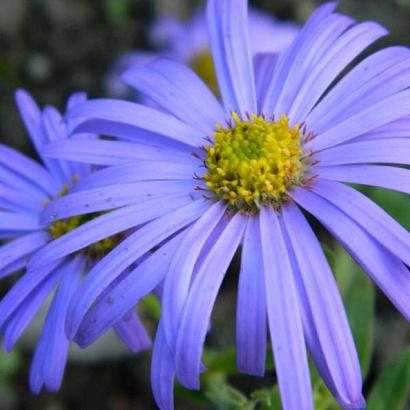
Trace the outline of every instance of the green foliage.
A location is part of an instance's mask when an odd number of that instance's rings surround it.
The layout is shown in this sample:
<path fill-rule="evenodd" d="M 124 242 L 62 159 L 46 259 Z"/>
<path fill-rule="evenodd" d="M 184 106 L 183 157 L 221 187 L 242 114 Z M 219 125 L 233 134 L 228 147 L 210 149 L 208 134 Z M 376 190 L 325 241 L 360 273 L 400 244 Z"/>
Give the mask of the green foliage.
<path fill-rule="evenodd" d="M 370 395 L 369 396 L 367 410 L 404 410 L 407 399 L 410 393 L 410 347 L 405 350 L 386 368 L 377 381 Z"/>
<path fill-rule="evenodd" d="M 352 331 L 359 357 L 363 375 L 366 376 L 370 365 L 373 348 L 375 294 L 375 290 L 371 281 L 367 276 L 340 246 L 335 253 L 335 273 L 344 302 L 350 326 Z"/>
<path fill-rule="evenodd" d="M 129 16 L 129 10 L 130 4 L 128 0 L 104 0 L 104 7 L 107 18 L 112 22 L 116 24 L 120 24 L 124 22 Z"/>

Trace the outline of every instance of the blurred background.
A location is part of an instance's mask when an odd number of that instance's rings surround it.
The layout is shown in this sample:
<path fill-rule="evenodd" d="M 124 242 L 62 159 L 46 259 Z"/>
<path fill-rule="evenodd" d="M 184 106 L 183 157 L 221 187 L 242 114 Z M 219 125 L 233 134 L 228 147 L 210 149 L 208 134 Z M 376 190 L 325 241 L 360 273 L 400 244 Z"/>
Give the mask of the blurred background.
<path fill-rule="evenodd" d="M 28 89 L 40 105 L 51 104 L 63 109 L 66 98 L 73 91 L 86 90 L 92 98 L 111 93 L 107 80 L 114 61 L 124 53 L 133 50 L 153 51 L 150 31 L 159 17 L 171 15 L 182 20 L 187 19 L 203 1 L 186 0 L 0 0 L 0 141 L 34 156 L 14 104 L 14 90 L 19 87 Z M 41 316 L 10 355 L 0 351 L 0 410 L 17 409 L 69 410 L 107 409 L 118 410 L 155 408 L 151 396 L 149 378 L 150 352 L 132 356 L 111 334 L 87 352 L 73 349 L 62 389 L 58 394 L 43 393 L 35 397 L 28 391 L 28 376 L 31 354 L 41 323 Z M 368 408 L 391 410 L 406 408 L 406 393 L 410 380 L 410 359 L 409 354 L 410 330 L 405 321 L 383 296 L 375 289 L 344 252 L 323 232 L 321 238 L 333 265 L 343 293 L 366 378 L 365 392 L 372 399 Z M 177 387 L 176 409 L 226 409 L 279 408 L 276 389 L 271 389 L 274 382 L 271 359 L 268 364 L 269 371 L 263 380 L 236 374 L 233 348 L 237 274 L 234 263 L 227 278 L 215 312 L 205 360 L 210 370 L 204 378 L 202 393 L 191 393 Z M 398 44 L 410 45 L 410 0 L 341 0 L 339 10 L 361 20 L 376 20 L 388 28 L 392 35 L 375 46 Z M 254 0 L 251 4 L 281 20 L 303 23 L 320 1 L 292 0 Z M 373 189 L 363 189 L 408 229 L 410 225 L 409 199 L 400 194 Z M 147 299 L 143 305 L 141 313 L 153 334 L 159 311 L 155 299 Z M 325 410 L 338 408 L 319 381 L 315 381 L 316 408 Z M 2 282 L 0 286 L 0 296 L 11 283 Z"/>

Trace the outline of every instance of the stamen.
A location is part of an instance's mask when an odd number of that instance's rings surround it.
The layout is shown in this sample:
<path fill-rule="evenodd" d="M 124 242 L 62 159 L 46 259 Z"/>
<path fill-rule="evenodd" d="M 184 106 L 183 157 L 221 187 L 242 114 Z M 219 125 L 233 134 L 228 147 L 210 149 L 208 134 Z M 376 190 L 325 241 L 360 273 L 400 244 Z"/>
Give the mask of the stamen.
<path fill-rule="evenodd" d="M 215 144 L 204 147 L 206 154 L 205 164 L 208 171 L 203 177 L 209 190 L 219 199 L 226 201 L 232 208 L 239 209 L 249 212 L 256 212 L 263 205 L 278 208 L 287 197 L 287 193 L 292 186 L 301 185 L 307 164 L 302 147 L 304 136 L 299 126 L 290 127 L 288 119 L 285 115 L 278 121 L 270 121 L 259 115 L 250 115 L 248 120 L 242 120 L 237 114 L 233 112 L 231 125 L 226 128 L 217 125 L 214 135 Z"/>

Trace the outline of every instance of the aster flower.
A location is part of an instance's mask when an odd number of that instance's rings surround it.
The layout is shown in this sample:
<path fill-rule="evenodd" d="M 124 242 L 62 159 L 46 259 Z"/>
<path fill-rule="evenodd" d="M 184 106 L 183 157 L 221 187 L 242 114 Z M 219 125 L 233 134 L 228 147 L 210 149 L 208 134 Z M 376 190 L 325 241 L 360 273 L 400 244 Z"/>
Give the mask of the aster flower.
<path fill-rule="evenodd" d="M 52 107 L 46 107 L 42 112 L 28 93 L 21 90 L 16 93 L 17 104 L 31 140 L 40 156 L 43 164 L 38 163 L 11 148 L 0 144 L 0 238 L 8 241 L 0 248 L 0 278 L 4 278 L 24 269 L 32 258 L 54 239 L 58 243 L 64 234 L 79 226 L 85 227 L 89 216 L 69 217 L 63 220 L 45 222 L 40 217 L 41 212 L 48 207 L 53 199 L 63 197 L 69 192 L 76 189 L 76 183 L 91 172 L 91 166 L 46 158 L 41 154 L 42 147 L 51 141 L 66 140 L 76 121 L 72 121 L 66 126 L 57 110 Z M 30 385 L 33 392 L 38 393 L 43 386 L 50 391 L 57 391 L 61 385 L 69 347 L 69 341 L 65 334 L 64 326 L 67 309 L 73 295 L 79 286 L 84 273 L 119 241 L 119 236 L 90 242 L 82 251 L 63 258 L 55 258 L 52 263 L 39 261 L 38 268 L 26 271 L 23 275 L 0 301 L 0 329 L 4 339 L 4 350 L 10 351 L 49 295 L 53 295 L 39 340 L 35 350 L 30 373 Z M 136 352 L 149 346 L 150 339 L 138 317 L 130 310 L 114 327 L 115 332 L 132 351 Z M 70 109 L 87 100 L 84 92 L 71 95 L 66 106 Z M 81 139 L 93 139 L 91 135 L 84 135 Z"/>
<path fill-rule="evenodd" d="M 283 408 L 287 410 L 311 409 L 313 405 L 306 350 L 310 352 L 317 369 L 343 409 L 364 409 L 360 368 L 351 332 L 333 274 L 319 242 L 303 212 L 308 211 L 334 235 L 409 321 L 410 315 L 409 233 L 372 201 L 344 183 L 371 185 L 409 193 L 409 170 L 395 165 L 410 163 L 410 50 L 404 47 L 390 47 L 378 51 L 347 69 L 368 46 L 387 34 L 385 29 L 375 22 L 355 23 L 351 18 L 334 12 L 334 2 L 318 7 L 279 60 L 273 54 L 253 59 L 248 39 L 247 1 L 209 0 L 207 10 L 211 47 L 223 103 L 218 102 L 203 82 L 190 69 L 178 63 L 162 59 L 132 69 L 123 75 L 126 82 L 155 101 L 163 112 L 135 103 L 108 99 L 90 101 L 72 108 L 68 118 L 87 118 L 76 131 L 102 133 L 118 137 L 126 141 L 86 141 L 53 143 L 44 150 L 47 155 L 109 166 L 114 161 L 126 161 L 107 168 L 83 180 L 83 191 L 58 200 L 47 211 L 59 217 L 99 205 L 101 192 L 108 198 L 140 197 L 142 191 L 156 199 L 142 208 L 138 229 L 94 267 L 76 293 L 67 315 L 67 334 L 84 347 L 96 340 L 141 298 L 163 280 L 162 315 L 154 346 L 151 376 L 155 398 L 160 408 L 173 408 L 173 376 L 186 388 L 198 389 L 203 347 L 208 330 L 213 306 L 228 266 L 239 246 L 243 245 L 238 295 L 236 340 L 238 369 L 253 375 L 264 375 L 267 334 L 269 330 Z M 119 274 L 145 251 L 160 244 L 171 251 L 155 254 L 118 282 Z M 50 262 L 69 253 L 50 244 L 32 261 L 33 269 L 41 259 Z M 70 238 L 72 252 L 82 244 L 84 233 L 73 231 Z M 107 229 L 117 233 L 119 222 L 113 219 Z M 100 293 L 116 282 L 105 298 Z M 141 181 L 132 187 L 128 181 Z"/>
<path fill-rule="evenodd" d="M 147 63 L 159 57 L 167 57 L 183 63 L 194 69 L 216 94 L 218 94 L 218 88 L 211 54 L 209 48 L 208 34 L 205 10 L 201 8 L 186 22 L 172 16 L 161 17 L 154 23 L 148 35 L 150 41 L 157 51 L 149 52 L 140 50 L 126 53 L 115 62 L 107 78 L 107 87 L 110 94 L 120 97 L 127 94 L 127 88 L 120 78 L 122 73 L 136 64 Z M 249 14 L 250 40 L 251 54 L 272 52 L 280 53 L 287 48 L 294 38 L 299 28 L 295 23 L 279 21 L 272 16 L 257 9 L 250 9 Z"/>

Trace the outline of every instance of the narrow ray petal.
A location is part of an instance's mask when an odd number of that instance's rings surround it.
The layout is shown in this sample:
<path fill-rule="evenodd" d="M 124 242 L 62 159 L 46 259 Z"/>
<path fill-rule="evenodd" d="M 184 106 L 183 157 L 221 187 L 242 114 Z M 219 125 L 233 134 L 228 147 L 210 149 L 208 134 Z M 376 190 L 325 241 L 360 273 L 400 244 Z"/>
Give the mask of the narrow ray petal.
<path fill-rule="evenodd" d="M 361 391 L 362 383 L 360 367 L 353 339 L 344 309 L 342 300 L 332 273 L 318 240 L 301 212 L 296 205 L 291 203 L 283 208 L 283 215 L 284 227 L 289 235 L 290 243 L 295 255 L 296 262 L 299 268 L 295 274 L 299 274 L 299 292 L 303 289 L 305 303 L 302 304 L 302 309 L 306 309 L 310 312 L 306 315 L 312 319 L 310 325 L 314 326 L 317 339 L 323 354 L 329 374 L 337 392 L 337 396 L 345 403 L 349 402 L 357 408 L 362 408 L 364 401 Z"/>
<path fill-rule="evenodd" d="M 218 81 L 225 107 L 229 111 L 233 111 L 244 116 L 248 113 L 255 113 L 257 108 L 255 86 L 251 53 L 249 43 L 247 5 L 247 0 L 209 0 L 207 7 L 207 21 L 208 25 L 211 49 Z"/>
<path fill-rule="evenodd" d="M 128 237 L 115 248 L 90 271 L 76 295 L 75 302 L 71 306 L 69 312 L 67 326 L 67 333 L 70 339 L 74 337 L 83 318 L 92 304 L 101 292 L 119 275 L 139 258 L 166 239 L 194 221 L 209 207 L 209 204 L 201 201 L 196 201 L 167 214 L 144 226 Z"/>
<path fill-rule="evenodd" d="M 366 165 L 343 165 L 339 166 L 319 166 L 314 169 L 321 178 L 342 182 L 380 187 L 405 193 L 410 195 L 410 170 L 402 168 L 388 166 Z"/>
<path fill-rule="evenodd" d="M 236 323 L 236 338 L 237 360 L 238 369 L 243 372 L 253 375 L 260 376 L 264 376 L 267 340 L 267 325 L 265 291 L 263 271 L 263 263 L 260 248 L 260 235 L 258 218 L 249 218 L 243 241 L 241 268 L 239 280 Z"/>
<path fill-rule="evenodd" d="M 282 404 L 284 410 L 303 409 L 313 409 L 313 403 L 309 371 L 298 298 L 288 254 L 280 228 L 278 218 L 270 208 L 262 208 L 259 216 L 260 230 L 260 244 L 262 253 L 266 295 L 267 313 L 275 364 Z"/>
<path fill-rule="evenodd" d="M 177 339 L 175 358 L 176 374 L 182 385 L 192 389 L 198 389 L 201 364 L 201 355 L 213 306 L 218 292 L 227 269 L 241 241 L 247 218 L 237 213 L 229 223 L 205 258 L 192 284 L 185 304 Z"/>

